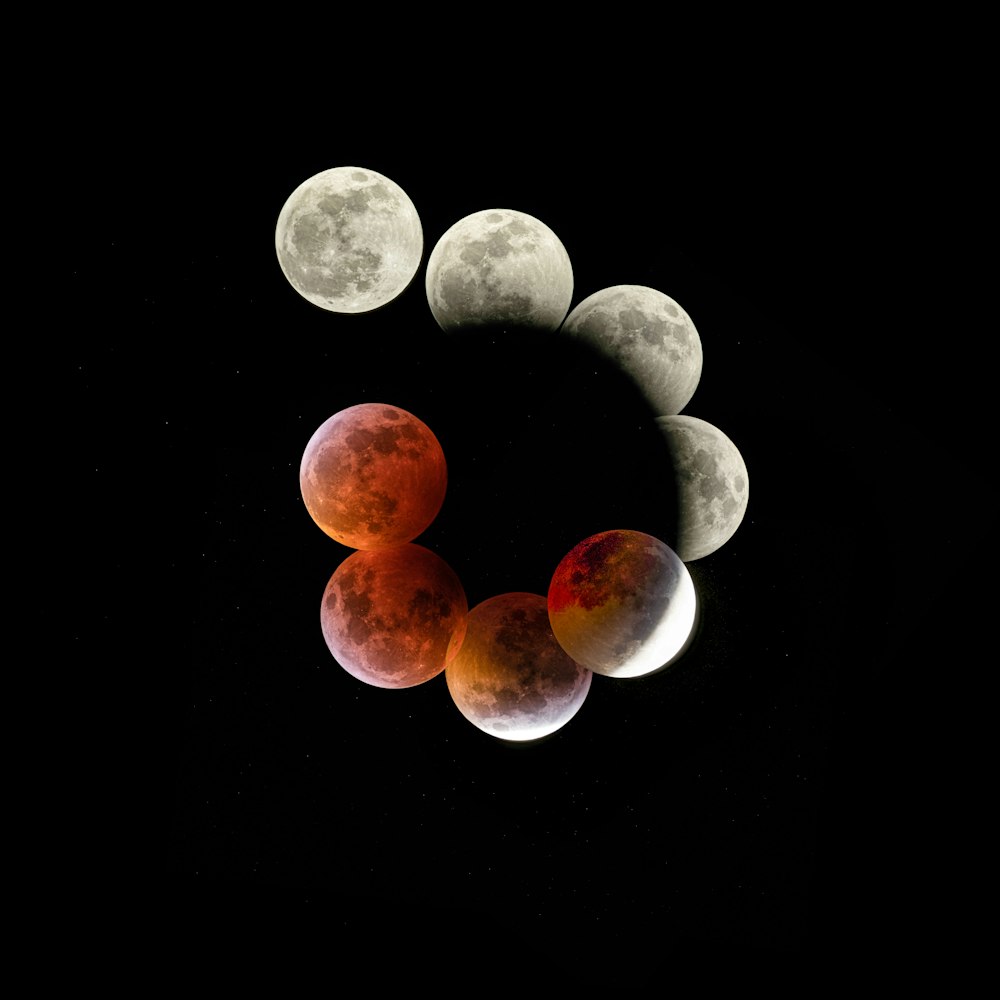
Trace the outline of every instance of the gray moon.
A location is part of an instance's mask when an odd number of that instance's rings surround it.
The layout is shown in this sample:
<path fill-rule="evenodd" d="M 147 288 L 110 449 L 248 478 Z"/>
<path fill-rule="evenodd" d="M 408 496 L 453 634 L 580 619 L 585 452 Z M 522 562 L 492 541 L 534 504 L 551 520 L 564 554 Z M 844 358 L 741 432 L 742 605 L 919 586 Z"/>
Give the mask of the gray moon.
<path fill-rule="evenodd" d="M 677 486 L 677 537 L 674 549 L 685 563 L 699 559 L 717 550 L 735 534 L 745 516 L 749 495 L 749 479 L 746 465 L 736 445 L 720 429 L 701 419 L 686 415 L 658 417 L 656 423 L 666 439 L 673 464 Z"/>
<path fill-rule="evenodd" d="M 559 646 L 552 632 L 545 596 L 526 593 L 508 593 L 485 600 L 469 612 L 462 646 L 446 666 L 445 677 L 450 695 L 464 717 L 483 732 L 506 741 L 526 741 L 544 738 L 562 727 L 579 711 L 591 687 L 591 672 L 577 663 Z"/>
<path fill-rule="evenodd" d="M 376 309 L 398 296 L 411 283 L 422 258 L 423 238 L 420 221 L 412 201 L 396 183 L 373 170 L 346 166 L 326 170 L 304 181 L 290 195 L 279 214 L 275 234 L 275 246 L 282 271 L 295 290 L 315 306 L 337 313 L 359 313 Z"/>
<path fill-rule="evenodd" d="M 431 311 L 443 331 L 451 331 L 465 327 L 518 327 L 554 331 L 562 324 L 572 298 L 573 274 L 569 256 L 561 241 L 548 226 L 526 213 L 505 209 L 479 211 L 460 220 L 444 233 L 429 255 L 426 272 L 426 292 Z"/>
<path fill-rule="evenodd" d="M 680 413 L 694 395 L 702 374 L 703 354 L 700 337 L 690 317 L 678 303 L 661 291 L 642 285 L 616 285 L 597 291 L 579 303 L 570 313 L 563 325 L 563 332 L 581 339 L 617 365 L 638 387 L 657 415 L 672 415 Z"/>

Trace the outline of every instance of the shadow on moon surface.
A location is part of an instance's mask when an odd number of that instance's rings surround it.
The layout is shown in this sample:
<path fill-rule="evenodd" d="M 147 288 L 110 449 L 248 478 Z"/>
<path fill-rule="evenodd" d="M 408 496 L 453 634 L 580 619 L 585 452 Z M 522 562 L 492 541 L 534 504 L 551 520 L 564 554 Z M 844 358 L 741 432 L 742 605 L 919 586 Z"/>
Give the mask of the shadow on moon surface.
<path fill-rule="evenodd" d="M 447 336 L 439 354 L 442 399 L 433 402 L 425 417 L 442 444 L 448 463 L 448 493 L 440 515 L 421 540 L 449 560 L 467 588 L 470 605 L 506 590 L 545 593 L 557 564 L 576 543 L 600 531 L 621 528 L 643 531 L 671 544 L 678 525 L 673 468 L 668 448 L 657 428 L 654 414 L 630 378 L 589 346 L 536 330 L 508 329 L 492 331 L 479 330 Z"/>

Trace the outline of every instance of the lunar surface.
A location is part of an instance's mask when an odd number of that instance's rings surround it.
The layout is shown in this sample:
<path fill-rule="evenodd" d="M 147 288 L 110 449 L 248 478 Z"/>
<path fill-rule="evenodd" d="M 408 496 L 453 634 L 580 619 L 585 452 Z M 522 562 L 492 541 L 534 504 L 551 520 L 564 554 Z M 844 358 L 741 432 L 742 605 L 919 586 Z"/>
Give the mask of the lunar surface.
<path fill-rule="evenodd" d="M 635 677 L 648 674 L 671 663 L 686 647 L 696 622 L 697 602 L 693 582 L 684 563 L 665 543 L 650 535 L 636 531 L 616 530 L 593 535 L 578 544 L 561 560 L 551 580 L 548 595 L 548 611 L 555 638 L 572 659 L 591 670 L 613 677 Z"/>
<path fill-rule="evenodd" d="M 325 421 L 313 434 L 306 447 L 300 464 L 300 490 L 310 516 L 327 535 L 347 546 L 358 549 L 388 548 L 413 540 L 431 524 L 442 506 L 447 484 L 447 471 L 443 451 L 433 432 L 415 416 L 389 404 L 365 403 L 342 410 Z"/>
<path fill-rule="evenodd" d="M 657 424 L 666 438 L 674 467 L 677 489 L 677 536 L 674 547 L 683 561 L 692 561 L 713 553 L 731 538 L 742 522 L 748 505 L 749 483 L 746 465 L 736 445 L 717 427 L 696 417 L 678 415 L 657 418 Z"/>
<path fill-rule="evenodd" d="M 445 671 L 447 686 L 455 703 L 466 719 L 488 734 L 511 742 L 543 738 L 561 728 L 578 712 L 589 691 L 592 674 L 573 661 L 556 642 L 550 626 L 545 597 L 536 594 L 508 593 L 484 601 L 469 612 L 467 629 L 462 646 Z"/>
<path fill-rule="evenodd" d="M 613 362 L 634 381 L 656 414 L 671 415 L 679 413 L 694 395 L 702 373 L 703 355 L 700 337 L 688 314 L 672 298 L 653 288 L 637 285 L 618 285 L 603 289 L 587 297 L 574 308 L 563 324 L 564 333 L 581 339 Z"/>
<path fill-rule="evenodd" d="M 470 327 L 517 327 L 554 331 L 562 323 L 572 298 L 573 276 L 569 257 L 561 241 L 544 223 L 522 212 L 495 208 L 473 214 L 460 220 L 444 233 L 429 255 L 426 272 L 426 294 L 434 317 L 445 332 Z"/>
<path fill-rule="evenodd" d="M 456 574 L 440 557 L 420 545 L 409 544 L 389 549 L 355 552 L 344 560 L 331 577 L 324 592 L 321 608 L 321 626 L 329 651 L 351 675 L 368 684 L 384 688 L 407 688 L 423 683 L 440 673 L 462 645 L 468 608 L 464 590 Z"/>
<path fill-rule="evenodd" d="M 344 166 L 326 170 L 302 182 L 288 198 L 279 215 L 274 237 L 280 267 L 291 285 L 308 301 L 326 310 L 341 313 L 359 313 L 378 308 L 399 295 L 411 282 L 421 262 L 423 239 L 420 221 L 412 201 L 395 182 L 370 169 Z"/>

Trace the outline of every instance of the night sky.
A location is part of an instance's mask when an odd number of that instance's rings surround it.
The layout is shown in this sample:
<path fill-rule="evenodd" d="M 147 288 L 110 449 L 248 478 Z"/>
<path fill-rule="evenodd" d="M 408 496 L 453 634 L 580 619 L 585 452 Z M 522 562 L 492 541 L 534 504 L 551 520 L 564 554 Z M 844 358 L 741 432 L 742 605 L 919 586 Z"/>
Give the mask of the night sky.
<path fill-rule="evenodd" d="M 849 121 L 830 95 L 817 95 L 810 122 L 736 103 L 675 144 L 633 141 L 627 119 L 581 140 L 572 130 L 544 141 L 547 116 L 538 113 L 512 142 L 470 123 L 415 149 L 385 126 L 350 121 L 293 135 L 281 114 L 177 118 L 169 97 L 129 143 L 130 159 L 106 163 L 84 209 L 89 240 L 70 277 L 73 302 L 88 324 L 72 347 L 67 425 L 90 506 L 70 558 L 102 570 L 70 612 L 75 644 L 88 657 L 116 648 L 137 688 L 108 684 L 135 739 L 153 710 L 167 713 L 164 779 L 130 777 L 125 784 L 156 789 L 133 882 L 176 961 L 276 967 L 289 956 L 399 985 L 454 976 L 459 983 L 660 985 L 679 967 L 809 970 L 898 953 L 921 881 L 908 840 L 930 798 L 915 795 L 931 725 L 913 711 L 915 661 L 928 659 L 924 623 L 969 612 L 964 580 L 971 554 L 952 515 L 938 517 L 960 481 L 973 497 L 983 486 L 971 440 L 949 433 L 937 361 L 919 347 L 948 310 L 913 302 L 914 257 L 930 276 L 935 259 L 893 252 L 917 239 L 920 226 L 894 185 L 901 159 L 873 120 L 855 125 L 849 142 L 830 142 L 831 127 Z M 617 373 L 522 335 L 455 341 L 440 332 L 425 301 L 423 264 L 441 233 L 466 214 L 497 206 L 528 212 L 553 228 L 574 265 L 573 303 L 612 283 L 648 284 L 675 298 L 692 317 L 705 347 L 702 382 L 685 412 L 716 424 L 739 446 L 749 469 L 750 505 L 741 529 L 721 550 L 689 565 L 701 602 L 701 627 L 689 652 L 667 672 L 628 681 L 597 676 L 580 714 L 545 743 L 522 747 L 499 743 L 463 720 L 440 677 L 405 692 L 368 688 L 335 664 L 319 630 L 319 602 L 330 574 L 349 553 L 314 525 L 299 498 L 298 465 L 311 432 L 334 412 L 362 401 L 393 403 L 421 417 L 439 437 L 449 465 L 449 489 L 437 521 L 416 541 L 443 556 L 461 577 L 470 605 L 511 590 L 545 593 L 557 561 L 584 536 L 614 528 L 656 531 L 666 481 L 651 417 Z M 274 225 L 284 200 L 303 179 L 337 164 L 367 167 L 394 179 L 414 200 L 425 232 L 422 269 L 402 296 L 374 313 L 342 317 L 311 306 L 284 279 L 274 254 Z M 128 739 L 107 738 L 109 760 L 129 758 Z"/>

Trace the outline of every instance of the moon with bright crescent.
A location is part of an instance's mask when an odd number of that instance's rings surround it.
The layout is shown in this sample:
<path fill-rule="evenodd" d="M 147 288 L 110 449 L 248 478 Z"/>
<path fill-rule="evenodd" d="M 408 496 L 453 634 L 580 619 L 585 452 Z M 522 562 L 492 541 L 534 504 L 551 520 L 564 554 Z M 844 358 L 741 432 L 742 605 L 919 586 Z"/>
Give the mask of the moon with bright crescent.
<path fill-rule="evenodd" d="M 545 598 L 531 593 L 505 593 L 480 603 L 469 612 L 465 636 L 460 649 L 445 669 L 446 683 L 456 706 L 469 722 L 490 735 L 508 741 L 528 741 L 546 737 L 565 725 L 580 709 L 590 689 L 591 675 L 559 646 L 552 633 Z"/>
<path fill-rule="evenodd" d="M 558 642 L 572 659 L 593 671 L 613 677 L 631 678 L 649 674 L 673 662 L 685 649 L 696 625 L 697 601 L 693 582 L 685 565 L 663 541 L 642 532 L 615 529 L 594 535 L 577 544 L 560 562 L 553 575 L 548 592 L 548 610 L 553 632 Z"/>
<path fill-rule="evenodd" d="M 673 546 L 685 563 L 702 558 L 717 550 L 733 536 L 744 520 L 749 498 L 749 479 L 746 464 L 736 445 L 718 428 L 702 419 L 687 415 L 658 417 L 656 423 L 666 439 L 674 469 L 677 493 L 677 536 Z"/>
<path fill-rule="evenodd" d="M 635 383 L 657 416 L 677 414 L 689 403 L 700 381 L 703 363 L 703 352 L 700 337 L 690 317 L 676 301 L 657 289 L 639 285 L 616 285 L 595 292 L 576 305 L 563 324 L 562 332 L 587 343 L 619 367 Z"/>
<path fill-rule="evenodd" d="M 279 214 L 274 238 L 280 267 L 293 288 L 312 304 L 336 313 L 359 313 L 376 309 L 398 296 L 412 281 L 422 258 L 423 236 L 419 217 L 411 199 L 394 181 L 370 169 L 345 166 L 325 170 L 302 182 L 289 196 Z"/>
<path fill-rule="evenodd" d="M 565 318 L 573 293 L 573 273 L 568 253 L 556 234 L 544 223 L 525 213 L 504 208 L 480 211 L 458 221 L 442 235 L 428 257 L 426 272 L 426 294 L 432 314 L 444 331 L 475 327 L 556 330 Z"/>

